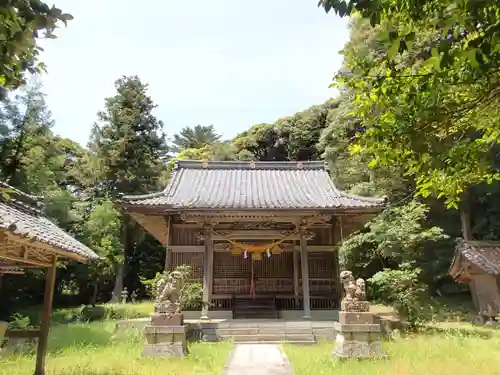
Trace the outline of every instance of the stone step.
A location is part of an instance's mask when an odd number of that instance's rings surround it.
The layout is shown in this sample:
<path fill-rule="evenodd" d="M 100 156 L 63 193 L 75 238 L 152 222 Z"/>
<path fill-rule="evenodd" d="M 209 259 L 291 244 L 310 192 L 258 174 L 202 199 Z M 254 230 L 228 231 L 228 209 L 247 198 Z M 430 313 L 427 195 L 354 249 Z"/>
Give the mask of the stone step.
<path fill-rule="evenodd" d="M 218 328 L 217 333 L 222 336 L 241 335 L 254 335 L 258 334 L 281 335 L 314 335 L 314 332 L 310 329 L 289 329 L 283 328 L 261 327 L 234 327 L 230 328 Z"/>
<path fill-rule="evenodd" d="M 270 344 L 279 345 L 283 343 L 289 344 L 302 345 L 311 345 L 316 344 L 316 341 L 292 341 L 287 340 L 283 341 L 239 341 L 238 344 Z"/>
<path fill-rule="evenodd" d="M 250 311 L 240 312 L 234 311 L 233 316 L 234 319 L 277 319 L 278 315 L 277 312 L 269 311 Z"/>
<path fill-rule="evenodd" d="M 306 342 L 315 341 L 314 335 L 306 335 L 302 334 L 290 335 L 284 334 L 280 335 L 276 334 L 258 334 L 254 335 L 234 335 L 226 337 L 230 338 L 236 343 L 253 341 L 260 342 L 279 342 L 286 341 L 284 342 L 293 341 L 299 341 Z"/>

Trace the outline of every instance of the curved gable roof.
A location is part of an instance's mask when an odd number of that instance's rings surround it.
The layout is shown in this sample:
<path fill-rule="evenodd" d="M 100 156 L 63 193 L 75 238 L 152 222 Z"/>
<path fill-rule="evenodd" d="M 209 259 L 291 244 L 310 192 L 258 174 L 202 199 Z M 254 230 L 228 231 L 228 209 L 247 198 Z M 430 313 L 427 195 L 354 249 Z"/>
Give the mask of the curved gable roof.
<path fill-rule="evenodd" d="M 373 198 L 351 195 L 337 189 L 331 180 L 324 163 L 319 161 L 305 162 L 267 162 L 177 161 L 168 185 L 164 191 L 152 194 L 122 197 L 122 202 L 128 205 L 147 206 L 160 206 L 173 209 L 339 209 L 373 209 L 385 207 L 386 202 L 385 198 Z"/>

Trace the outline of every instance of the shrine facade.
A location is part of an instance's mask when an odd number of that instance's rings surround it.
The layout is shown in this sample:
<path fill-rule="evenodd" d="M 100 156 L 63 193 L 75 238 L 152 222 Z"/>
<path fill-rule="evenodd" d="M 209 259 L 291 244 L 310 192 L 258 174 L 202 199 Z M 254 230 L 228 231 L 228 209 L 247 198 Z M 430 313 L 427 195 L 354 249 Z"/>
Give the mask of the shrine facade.
<path fill-rule="evenodd" d="M 121 202 L 123 209 L 147 231 L 157 238 L 166 248 L 165 268 L 170 270 L 179 265 L 190 265 L 192 281 L 203 283 L 203 299 L 202 318 L 234 318 L 236 301 L 270 299 L 280 318 L 294 313 L 307 318 L 319 311 L 329 311 L 338 309 L 341 296 L 339 261 L 337 249 L 343 238 L 359 228 L 383 209 L 386 203 L 385 199 L 354 196 L 338 190 L 333 183 L 323 162 L 261 162 L 177 161 L 165 191 L 141 196 L 123 196 Z"/>

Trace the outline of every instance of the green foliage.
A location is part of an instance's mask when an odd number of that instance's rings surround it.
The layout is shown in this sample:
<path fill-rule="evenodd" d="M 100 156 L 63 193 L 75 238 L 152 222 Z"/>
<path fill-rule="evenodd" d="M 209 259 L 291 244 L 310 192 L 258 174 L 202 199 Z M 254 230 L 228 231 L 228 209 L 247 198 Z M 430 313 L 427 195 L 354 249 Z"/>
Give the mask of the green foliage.
<path fill-rule="evenodd" d="M 11 319 L 8 324 L 8 329 L 11 330 L 16 330 L 25 331 L 31 328 L 32 328 L 30 318 L 26 316 L 24 316 L 18 313 L 16 313 L 11 316 Z"/>
<path fill-rule="evenodd" d="M 412 267 L 408 264 L 403 263 L 399 269 L 394 270 L 388 269 L 378 272 L 368 280 L 370 289 L 370 297 L 373 301 L 394 307 L 401 317 L 414 327 L 422 323 L 421 319 L 422 317 L 421 313 L 423 308 L 422 303 L 422 298 L 426 288 L 421 283 L 419 279 L 420 269 Z"/>
<path fill-rule="evenodd" d="M 165 136 L 162 131 L 163 124 L 151 113 L 156 106 L 152 100 L 147 94 L 147 85 L 143 84 L 137 75 L 130 77 L 122 77 L 115 82 L 116 94 L 106 99 L 106 109 L 99 113 L 99 122 L 95 126 L 92 133 L 92 139 L 89 145 L 90 149 L 95 155 L 95 165 L 99 167 L 95 178 L 103 184 L 101 193 L 108 194 L 114 198 L 120 193 L 129 194 L 147 193 L 157 188 L 159 176 L 165 167 L 164 162 L 167 156 L 168 148 L 166 144 Z"/>
<path fill-rule="evenodd" d="M 342 243 L 339 252 L 345 267 L 352 270 L 356 273 L 369 276 L 379 269 L 392 265 L 396 265 L 406 261 L 418 261 L 422 256 L 428 242 L 435 242 L 447 238 L 441 228 L 435 226 L 431 227 L 425 227 L 425 221 L 429 208 L 424 204 L 413 201 L 406 205 L 394 207 L 384 212 L 365 225 L 364 229 L 354 234 Z"/>
<path fill-rule="evenodd" d="M 181 152 L 186 149 L 198 149 L 213 145 L 219 141 L 220 137 L 216 132 L 214 125 L 205 126 L 197 125 L 193 127 L 185 127 L 181 130 L 179 134 L 175 134 L 172 142 L 173 144 L 172 150 L 176 152 Z"/>
<path fill-rule="evenodd" d="M 45 70 L 44 64 L 39 61 L 39 55 L 42 50 L 37 44 L 37 40 L 41 38 L 52 39 L 57 37 L 52 33 L 59 25 L 73 19 L 71 15 L 63 12 L 54 6 L 50 7 L 47 3 L 40 0 L 10 0 L 0 5 L 0 48 L 1 52 L 0 57 L 0 100 L 5 96 L 7 90 L 15 89 L 25 83 L 25 73 L 34 74 Z"/>
<path fill-rule="evenodd" d="M 140 281 L 145 286 L 148 293 L 152 297 L 156 299 L 158 297 L 156 287 L 157 283 L 162 279 L 166 281 L 170 280 L 175 273 L 178 276 L 180 281 L 180 303 L 182 308 L 195 308 L 200 305 L 203 297 L 203 289 L 201 283 L 189 282 L 189 278 L 191 274 L 191 267 L 186 265 L 180 265 L 170 272 L 166 271 L 162 273 L 157 273 L 153 279 L 144 279 Z"/>
<path fill-rule="evenodd" d="M 316 146 L 319 140 L 322 131 L 327 125 L 327 119 L 329 111 L 337 107 L 339 103 L 334 98 L 321 105 L 313 106 L 292 116 L 286 117 L 278 120 L 272 124 L 260 124 L 252 126 L 250 129 L 238 135 L 233 141 L 235 147 L 240 160 L 247 160 L 251 159 L 263 161 L 310 160 L 316 160 L 320 159 L 320 154 Z"/>
<path fill-rule="evenodd" d="M 500 56 L 498 28 L 500 21 L 498 5 L 489 4 L 481 7 L 470 1 L 459 2 L 430 0 L 419 3 L 406 2 L 397 7 L 391 2 L 350 2 L 348 7 L 344 2 L 325 0 L 320 3 L 328 10 L 333 9 L 343 15 L 355 9 L 365 18 L 354 17 L 350 41 L 344 49 L 344 67 L 337 76 L 338 84 L 352 91 L 354 97 L 352 114 L 362 120 L 364 130 L 350 147 L 353 154 L 368 157 L 371 166 L 400 166 L 405 174 L 415 179 L 418 195 L 425 197 L 432 195 L 444 198 L 447 207 L 456 207 L 462 193 L 471 185 L 500 179 L 499 168 L 492 163 L 493 156 L 498 152 L 499 97 L 497 88 L 499 79 Z"/>

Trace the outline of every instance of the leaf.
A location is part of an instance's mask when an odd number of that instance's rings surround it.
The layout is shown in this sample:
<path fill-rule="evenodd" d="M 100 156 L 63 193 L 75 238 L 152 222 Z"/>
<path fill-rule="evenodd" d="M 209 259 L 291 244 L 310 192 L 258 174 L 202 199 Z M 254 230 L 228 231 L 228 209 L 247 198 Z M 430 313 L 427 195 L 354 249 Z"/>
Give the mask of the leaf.
<path fill-rule="evenodd" d="M 392 42 L 388 50 L 387 55 L 388 53 L 388 58 L 392 60 L 395 58 L 398 53 L 400 46 L 400 42 L 402 42 L 398 39 Z"/>
<path fill-rule="evenodd" d="M 480 65 L 478 61 L 477 60 L 477 50 L 475 49 L 471 49 L 467 51 L 465 51 L 465 53 L 470 64 L 473 68 L 478 68 Z"/>
<path fill-rule="evenodd" d="M 71 14 L 67 13 L 63 13 L 62 15 L 61 13 L 60 19 L 64 21 L 69 21 L 74 20 L 74 18 Z"/>

